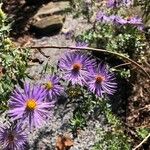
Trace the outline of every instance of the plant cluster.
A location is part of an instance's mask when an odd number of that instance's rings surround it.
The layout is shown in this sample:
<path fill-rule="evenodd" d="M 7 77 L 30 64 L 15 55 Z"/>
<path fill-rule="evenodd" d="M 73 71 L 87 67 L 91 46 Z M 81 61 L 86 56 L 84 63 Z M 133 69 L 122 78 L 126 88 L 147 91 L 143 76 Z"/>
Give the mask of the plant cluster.
<path fill-rule="evenodd" d="M 135 5 L 139 5 L 146 10 L 149 6 L 147 1 L 140 1 L 140 2 L 129 0 L 107 0 L 106 3 L 101 2 L 100 6 L 100 10 L 96 13 L 92 28 L 82 33 L 76 37 L 76 41 L 83 41 L 81 42 L 89 45 L 89 46 L 102 49 L 106 49 L 108 51 L 116 52 L 124 55 L 137 61 L 141 63 L 145 58 L 144 56 L 148 50 L 149 46 L 145 32 L 145 27 L 142 18 L 134 14 L 131 10 Z M 124 136 L 124 133 L 122 128 L 118 134 L 118 130 L 105 132 L 104 135 L 100 134 L 100 140 L 95 144 L 94 148 L 95 150 L 104 149 L 131 149 L 126 136 Z M 118 73 L 120 77 L 129 78 L 131 75 L 131 71 L 128 67 L 115 67 L 111 69 Z M 118 119 L 111 113 L 111 109 L 108 112 L 104 111 L 106 115 L 106 119 L 108 117 L 116 124 L 113 126 L 117 127 Z M 104 59 L 113 64 L 112 58 L 107 55 L 99 55 L 99 58 Z M 96 1 L 92 1 L 91 6 L 96 5 Z M 118 65 L 116 66 L 120 66 L 122 62 L 118 61 Z M 92 17 L 88 20 L 92 20 L 94 13 L 91 14 Z M 73 120 L 73 124 L 76 120 L 79 122 L 75 117 Z M 142 134 L 139 129 L 139 133 L 140 137 Z M 83 113 L 79 112 L 80 116 Z M 89 17 L 88 13 L 85 14 Z M 145 135 L 145 131 L 142 130 Z M 111 123 L 108 121 L 109 125 Z M 107 148 L 104 146 L 108 146 Z M 89 105 L 92 106 L 92 104 Z M 96 55 L 97 57 L 97 52 Z M 84 123 L 85 125 L 85 120 Z M 78 125 L 81 126 L 83 125 Z"/>
<path fill-rule="evenodd" d="M 28 49 L 21 49 L 16 47 L 10 39 L 9 37 L 8 39 L 10 28 L 10 26 L 9 21 L 5 13 L 0 9 L 0 110 L 4 111 L 5 110 L 7 106 L 6 105 L 8 97 L 10 93 L 14 87 L 14 85 L 20 82 L 22 82 L 20 81 L 26 77 L 26 76 L 25 72 L 27 67 L 27 61 L 29 54 Z"/>
<path fill-rule="evenodd" d="M 42 73 L 44 74 L 41 79 L 33 84 L 28 81 L 24 82 L 27 76 L 26 72 L 28 56 L 29 56 L 28 49 L 24 49 L 16 48 L 8 37 L 10 28 L 6 16 L 0 8 L 0 32 L 1 36 L 0 55 L 1 55 L 0 62 L 0 93 L 1 107 L 7 107 L 8 110 L 7 115 L 9 119 L 7 124 L 0 128 L 0 143 L 4 149 L 19 150 L 23 150 L 27 146 L 28 140 L 28 131 L 32 131 L 36 128 L 40 128 L 47 120 L 51 119 L 58 98 L 65 93 L 67 96 L 67 102 L 78 104 L 75 106 L 73 118 L 69 120 L 71 129 L 76 134 L 77 130 L 85 127 L 87 123 L 92 117 L 96 117 L 102 114 L 106 117 L 107 122 L 110 126 L 110 130 L 108 132 L 99 130 L 101 138 L 94 145 L 94 150 L 108 149 L 112 150 L 125 149 L 129 150 L 130 148 L 129 139 L 125 136 L 121 121 L 113 114 L 108 103 L 108 95 L 113 95 L 117 90 L 117 82 L 114 72 L 117 69 L 108 67 L 105 57 L 98 57 L 89 52 L 80 50 L 71 50 L 63 55 L 58 61 L 57 67 L 53 65 L 51 73 L 47 73 L 46 69 L 50 66 L 46 66 Z M 129 16 L 123 12 L 132 5 L 132 2 L 128 0 L 116 1 L 118 0 L 108 0 L 104 8 L 108 8 L 107 11 L 102 10 L 98 11 L 92 28 L 76 38 L 77 42 L 76 47 L 87 47 L 87 45 L 98 48 L 102 48 L 109 51 L 118 52 L 139 61 L 141 58 L 147 45 L 143 30 L 144 26 L 142 22 L 142 19 L 136 16 Z M 130 74 L 130 70 L 124 70 L 124 67 L 123 70 L 119 69 L 120 75 L 127 78 Z M 88 12 L 92 3 L 86 0 L 85 4 Z M 141 137 L 146 134 L 145 131 L 137 131 Z M 91 15 L 87 15 L 87 19 L 90 20 Z M 29 129 L 27 132 L 26 128 Z"/>
<path fill-rule="evenodd" d="M 72 51 L 67 53 L 60 59 L 58 63 L 59 69 L 58 69 L 61 75 L 60 77 L 56 74 L 51 75 L 47 75 L 40 82 L 35 84 L 25 83 L 24 84 L 23 88 L 17 86 L 13 91 L 9 99 L 8 104 L 9 109 L 8 114 L 13 125 L 15 120 L 16 124 L 15 125 L 10 126 L 9 133 L 4 137 L 6 127 L 1 128 L 0 141 L 5 148 L 16 149 L 19 147 L 21 148 L 26 142 L 13 139 L 17 139 L 16 135 L 12 132 L 16 132 L 22 136 L 22 133 L 18 133 L 17 126 L 25 126 L 24 125 L 30 129 L 30 131 L 41 126 L 48 119 L 52 118 L 52 113 L 57 97 L 61 95 L 66 87 L 62 87 L 61 80 L 65 82 L 67 87 L 72 88 L 72 85 L 76 90 L 76 86 L 87 91 L 92 93 L 96 97 L 105 97 L 106 93 L 111 95 L 115 93 L 117 86 L 115 81 L 115 77 L 113 73 L 109 71 L 108 67 L 94 58 L 84 52 L 76 51 Z M 82 115 L 80 116 L 76 112 L 75 116 L 79 117 L 79 121 L 73 122 L 74 126 L 78 126 L 84 122 L 82 119 Z M 88 104 L 87 102 L 83 104 Z M 82 123 L 80 123 L 81 119 Z M 14 129 L 10 130 L 12 128 Z M 84 100 L 86 99 L 81 99 Z"/>
<path fill-rule="evenodd" d="M 99 139 L 96 140 L 94 147 L 93 145 L 93 150 L 101 150 L 105 149 L 114 150 L 130 150 L 131 148 L 131 139 L 128 138 L 124 133 L 124 129 L 122 123 L 119 119 L 119 118 L 114 115 L 111 110 L 109 106 L 105 104 L 103 108 L 104 113 L 106 116 L 107 123 L 111 126 L 110 127 L 107 131 L 105 131 L 101 129 L 97 129 L 97 135 L 99 135 Z"/>
<path fill-rule="evenodd" d="M 133 1 L 124 1 L 108 0 L 105 5 L 101 6 L 95 16 L 95 20 L 93 22 L 93 27 L 90 29 L 81 34 L 76 37 L 76 41 L 83 41 L 89 44 L 89 46 L 108 50 L 108 51 L 117 52 L 133 59 L 141 63 L 144 58 L 144 54 L 145 54 L 149 47 L 145 34 L 145 29 L 144 24 L 141 17 L 135 15 L 130 12 L 130 9 L 134 9 L 133 6 L 134 5 Z M 117 70 L 115 71 L 122 74 L 125 74 L 121 72 L 126 70 L 127 75 L 129 73 L 129 69 L 128 70 L 127 68 L 121 71 Z M 109 62 L 109 58 L 107 55 L 106 58 Z"/>

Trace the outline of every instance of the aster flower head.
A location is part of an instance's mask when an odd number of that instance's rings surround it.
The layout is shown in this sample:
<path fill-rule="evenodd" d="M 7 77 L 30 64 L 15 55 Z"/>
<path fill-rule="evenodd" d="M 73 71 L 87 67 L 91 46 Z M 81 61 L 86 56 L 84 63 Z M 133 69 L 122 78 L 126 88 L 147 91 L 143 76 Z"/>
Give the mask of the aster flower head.
<path fill-rule="evenodd" d="M 127 20 L 127 24 L 137 27 L 137 29 L 142 31 L 144 27 L 144 25 L 142 21 L 142 18 L 141 18 L 137 16 L 133 17 L 127 17 L 126 20 Z"/>
<path fill-rule="evenodd" d="M 127 22 L 128 24 L 137 25 L 143 25 L 142 18 L 135 16 L 137 17 L 129 17 L 127 18 Z"/>
<path fill-rule="evenodd" d="M 10 107 L 9 114 L 11 118 L 12 116 L 12 120 L 16 120 L 20 119 L 22 122 L 30 124 L 29 125 L 30 129 L 34 127 L 39 127 L 45 122 L 47 118 L 49 118 L 52 113 L 51 114 L 51 110 L 54 106 L 53 102 L 44 102 L 45 97 L 46 99 L 47 94 L 45 89 L 38 85 L 33 85 L 32 87 L 29 83 L 25 83 L 24 85 L 24 89 L 17 88 L 15 89 L 10 97 L 9 104 L 9 109 Z"/>
<path fill-rule="evenodd" d="M 100 11 L 96 14 L 96 21 L 103 23 L 109 22 L 110 21 L 109 18 L 104 12 Z"/>
<path fill-rule="evenodd" d="M 114 73 L 109 72 L 109 71 L 104 64 L 100 63 L 102 64 L 99 64 L 97 68 L 94 69 L 91 73 L 91 78 L 88 80 L 87 85 L 90 91 L 98 96 L 102 97 L 105 93 L 106 93 L 111 95 L 115 93 L 117 87 L 117 83 L 115 82 L 115 78 L 113 74 Z"/>
<path fill-rule="evenodd" d="M 46 78 L 44 80 L 44 88 L 46 89 L 47 93 L 48 100 L 49 99 L 51 100 L 54 99 L 58 96 L 62 94 L 64 89 L 61 85 L 60 82 L 60 78 L 58 76 L 54 75 L 48 75 L 50 76 L 46 76 Z"/>
<path fill-rule="evenodd" d="M 89 70 L 91 70 L 95 64 L 95 60 L 91 59 L 92 58 L 87 55 L 78 51 L 74 51 L 76 52 L 71 52 L 66 54 L 65 56 L 60 59 L 59 63 L 59 67 L 60 69 L 63 73 L 63 78 L 67 81 L 71 82 L 72 86 L 73 85 L 77 84 L 82 86 L 85 85 L 86 80 L 89 78 L 90 74 L 89 75 Z"/>
<path fill-rule="evenodd" d="M 137 29 L 141 31 L 144 31 L 144 24 L 142 25 L 137 26 Z"/>
<path fill-rule="evenodd" d="M 110 8 L 114 8 L 118 7 L 120 3 L 119 4 L 118 0 L 108 0 L 107 3 L 107 7 Z"/>
<path fill-rule="evenodd" d="M 107 3 L 107 7 L 110 8 L 116 8 L 121 6 L 125 6 L 129 7 L 132 3 L 132 0 L 108 0 Z"/>
<path fill-rule="evenodd" d="M 0 144 L 2 145 L 3 149 L 4 150 L 24 150 L 27 142 L 27 136 L 24 132 L 21 126 L 22 125 L 10 126 L 12 127 L 8 126 L 5 125 L 4 127 L 0 127 Z"/>
<path fill-rule="evenodd" d="M 127 23 L 127 20 L 123 19 L 122 17 L 115 15 L 111 15 L 110 18 L 111 22 L 117 25 L 123 25 Z"/>

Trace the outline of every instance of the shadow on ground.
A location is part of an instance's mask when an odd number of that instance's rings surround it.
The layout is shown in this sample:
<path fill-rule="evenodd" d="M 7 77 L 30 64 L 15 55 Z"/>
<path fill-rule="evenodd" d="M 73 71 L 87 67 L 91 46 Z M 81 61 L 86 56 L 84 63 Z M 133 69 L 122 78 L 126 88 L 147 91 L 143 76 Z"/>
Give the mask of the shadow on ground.
<path fill-rule="evenodd" d="M 47 3 L 51 1 L 52 0 L 39 0 L 35 2 L 37 3 L 27 3 L 23 0 L 17 1 L 19 0 L 8 0 L 10 1 L 5 1 L 3 4 L 3 8 L 6 13 L 7 13 L 9 17 L 11 22 L 14 22 L 12 23 L 11 32 L 11 36 L 16 39 L 25 34 L 29 34 L 29 21 L 31 17 L 35 15 L 38 10 L 42 5 Z"/>

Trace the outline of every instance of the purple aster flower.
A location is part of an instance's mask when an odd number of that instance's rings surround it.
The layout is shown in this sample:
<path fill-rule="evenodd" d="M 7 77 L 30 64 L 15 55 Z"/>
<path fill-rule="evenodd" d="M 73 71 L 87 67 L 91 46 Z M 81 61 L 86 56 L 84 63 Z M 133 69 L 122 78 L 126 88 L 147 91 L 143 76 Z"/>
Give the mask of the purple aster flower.
<path fill-rule="evenodd" d="M 124 25 L 128 22 L 126 20 L 119 16 L 116 16 L 116 23 L 121 24 L 119 25 Z"/>
<path fill-rule="evenodd" d="M 87 55 L 83 53 L 76 51 L 75 52 L 71 52 L 66 54 L 63 58 L 61 58 L 59 63 L 59 67 L 63 73 L 63 78 L 68 81 L 71 82 L 72 85 L 78 84 L 82 86 L 84 85 L 86 81 L 89 77 L 90 76 L 89 74 L 89 70 L 91 70 L 95 64 L 95 60 L 92 59 Z"/>
<path fill-rule="evenodd" d="M 127 18 L 127 22 L 128 24 L 137 25 L 143 25 L 142 20 L 142 19 L 136 16 L 137 17 L 129 17 Z"/>
<path fill-rule="evenodd" d="M 126 20 L 119 16 L 115 15 L 111 15 L 110 18 L 111 22 L 117 25 L 120 24 L 118 25 L 123 25 L 127 23 L 127 20 Z"/>
<path fill-rule="evenodd" d="M 46 90 L 40 86 L 39 85 L 33 86 L 31 87 L 29 83 L 25 83 L 27 84 L 24 84 L 24 89 L 22 90 L 18 88 L 15 89 L 10 98 L 9 103 L 10 111 L 9 109 L 9 114 L 13 121 L 14 120 L 21 119 L 21 121 L 26 122 L 30 123 L 29 124 L 30 129 L 34 127 L 38 127 L 41 126 L 44 121 L 48 118 L 49 118 L 52 113 L 48 113 L 52 111 L 50 111 L 54 106 L 53 102 L 44 102 L 44 100 L 47 95 Z"/>
<path fill-rule="evenodd" d="M 47 93 L 48 99 L 50 99 L 51 100 L 62 94 L 64 89 L 61 85 L 60 82 L 60 78 L 59 77 L 55 75 L 50 75 L 52 76 L 47 76 L 45 79 L 44 84 L 45 90 L 46 88 L 48 95 Z"/>
<path fill-rule="evenodd" d="M 107 7 L 110 8 L 114 8 L 118 7 L 120 3 L 119 2 L 118 0 L 108 0 L 107 3 Z"/>
<path fill-rule="evenodd" d="M 104 12 L 100 11 L 96 14 L 96 21 L 98 21 L 104 23 L 109 22 L 109 18 Z"/>
<path fill-rule="evenodd" d="M 0 143 L 2 146 L 3 150 L 24 150 L 27 143 L 27 136 L 24 132 L 21 126 L 22 125 L 15 125 L 17 126 L 8 127 L 10 126 L 5 126 L 0 128 Z"/>
<path fill-rule="evenodd" d="M 132 4 L 132 0 L 108 0 L 107 3 L 107 7 L 110 8 L 116 8 L 120 6 L 127 6 L 127 7 L 131 5 Z"/>
<path fill-rule="evenodd" d="M 144 25 L 141 25 L 137 26 L 137 29 L 141 31 L 144 31 Z"/>
<path fill-rule="evenodd" d="M 102 95 L 106 93 L 112 95 L 116 90 L 117 85 L 115 81 L 114 82 L 115 78 L 114 75 L 110 72 L 108 70 L 105 65 L 101 64 L 91 72 L 91 77 L 89 81 L 88 79 L 87 85 L 90 91 L 98 96 L 104 96 Z"/>
<path fill-rule="evenodd" d="M 126 18 L 127 22 L 127 24 L 133 25 L 133 26 L 137 27 L 137 29 L 142 31 L 144 27 L 144 25 L 142 21 L 142 18 L 135 16 L 137 17 L 130 17 Z"/>
<path fill-rule="evenodd" d="M 126 6 L 132 6 L 130 5 L 134 2 L 131 0 L 123 0 L 123 4 Z"/>

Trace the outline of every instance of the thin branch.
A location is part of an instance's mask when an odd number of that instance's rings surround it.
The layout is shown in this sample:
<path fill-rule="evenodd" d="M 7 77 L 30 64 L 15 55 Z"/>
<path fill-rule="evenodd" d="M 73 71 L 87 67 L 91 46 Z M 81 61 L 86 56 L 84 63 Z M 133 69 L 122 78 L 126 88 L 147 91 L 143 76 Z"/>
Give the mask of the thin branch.
<path fill-rule="evenodd" d="M 150 79 L 150 75 L 147 73 L 143 67 L 144 66 L 139 65 L 138 63 L 122 54 L 115 52 L 109 51 L 102 49 L 93 48 L 87 47 L 74 47 L 60 46 L 34 46 L 32 47 L 23 47 L 25 48 L 36 49 L 40 49 L 38 48 L 43 49 L 48 48 L 53 49 L 51 48 L 64 49 L 71 49 L 76 50 L 74 49 L 79 50 L 84 50 L 95 51 L 108 54 L 111 54 L 121 58 L 133 64 L 141 70 L 143 71 L 146 76 Z"/>
<path fill-rule="evenodd" d="M 124 63 L 113 67 L 114 69 L 115 67 L 115 69 L 123 66 L 130 65 L 132 63 L 128 62 L 130 63 Z"/>
<path fill-rule="evenodd" d="M 143 128 L 150 128 L 150 127 L 149 123 L 148 125 L 143 125 L 135 128 L 138 128 L 136 129 Z"/>
<path fill-rule="evenodd" d="M 149 112 L 150 108 L 150 104 L 147 104 L 147 105 L 137 110 L 140 111 L 141 111 L 145 109 L 148 109 Z"/>
<path fill-rule="evenodd" d="M 36 49 L 45 57 L 48 58 L 51 56 L 46 55 L 41 49 L 41 48 Z"/>
<path fill-rule="evenodd" d="M 131 150 L 136 150 L 142 146 L 150 137 L 150 132 L 147 137 L 139 144 L 134 148 Z"/>
<path fill-rule="evenodd" d="M 147 60 L 144 60 L 144 62 L 149 68 L 150 66 L 150 65 Z"/>

